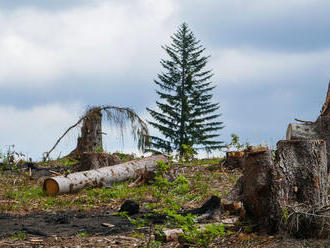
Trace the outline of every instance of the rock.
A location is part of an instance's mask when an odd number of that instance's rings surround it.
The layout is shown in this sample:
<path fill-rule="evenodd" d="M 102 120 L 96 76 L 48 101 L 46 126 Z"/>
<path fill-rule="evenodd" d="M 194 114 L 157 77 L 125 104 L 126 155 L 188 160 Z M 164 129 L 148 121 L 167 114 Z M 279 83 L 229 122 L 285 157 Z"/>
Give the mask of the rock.
<path fill-rule="evenodd" d="M 120 210 L 118 211 L 121 212 L 127 212 L 128 215 L 133 215 L 139 213 L 139 206 L 135 201 L 131 200 L 126 200 L 121 206 Z"/>

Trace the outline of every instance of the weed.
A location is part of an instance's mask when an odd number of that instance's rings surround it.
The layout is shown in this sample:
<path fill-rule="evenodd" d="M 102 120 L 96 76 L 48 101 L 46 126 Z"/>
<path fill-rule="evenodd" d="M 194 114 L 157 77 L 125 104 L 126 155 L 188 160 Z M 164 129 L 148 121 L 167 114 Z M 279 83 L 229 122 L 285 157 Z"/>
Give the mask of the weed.
<path fill-rule="evenodd" d="M 14 240 L 22 240 L 26 239 L 27 235 L 25 232 L 18 232 L 14 234 L 10 237 Z"/>
<path fill-rule="evenodd" d="M 89 236 L 88 233 L 84 232 L 78 232 L 77 235 L 79 237 L 88 237 Z"/>

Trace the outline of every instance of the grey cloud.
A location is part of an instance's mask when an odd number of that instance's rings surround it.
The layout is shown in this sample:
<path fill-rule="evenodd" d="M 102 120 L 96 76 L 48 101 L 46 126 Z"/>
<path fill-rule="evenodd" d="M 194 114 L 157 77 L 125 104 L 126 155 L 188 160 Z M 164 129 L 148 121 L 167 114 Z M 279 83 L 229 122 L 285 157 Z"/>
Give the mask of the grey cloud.
<path fill-rule="evenodd" d="M 78 0 L 46 0 L 48 1 L 42 0 L 4 0 L 0 1 L 0 9 L 5 9 L 9 10 L 28 7 L 39 8 L 51 10 L 57 10 L 78 6 L 85 4 L 89 2 L 94 2 L 96 1 Z"/>
<path fill-rule="evenodd" d="M 186 0 L 184 5 L 182 5 L 181 12 L 182 19 L 190 23 L 202 38 L 204 42 L 213 46 L 231 47 L 246 46 L 255 47 L 259 49 L 269 49 L 289 52 L 322 49 L 326 48 L 330 46 L 330 17 L 329 12 L 330 6 L 330 2 L 324 1 L 316 1 L 307 6 L 299 6 L 284 12 L 282 8 L 276 15 L 271 12 L 276 10 L 271 7 L 262 9 L 250 7 L 252 10 L 246 11 L 234 1 L 227 2 L 221 1 L 208 1 L 208 5 L 203 1 L 195 1 L 194 4 L 189 4 Z M 284 9 L 286 4 L 282 3 Z M 245 1 L 247 5 L 250 2 Z"/>

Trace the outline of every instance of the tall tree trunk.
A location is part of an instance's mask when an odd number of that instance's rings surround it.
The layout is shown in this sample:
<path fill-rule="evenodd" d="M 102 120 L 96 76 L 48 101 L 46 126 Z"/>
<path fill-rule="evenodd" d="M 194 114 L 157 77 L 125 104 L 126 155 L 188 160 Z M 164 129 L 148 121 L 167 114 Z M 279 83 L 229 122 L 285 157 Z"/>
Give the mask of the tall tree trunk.
<path fill-rule="evenodd" d="M 101 109 L 98 107 L 89 110 L 86 115 L 87 118 L 84 119 L 82 128 L 81 129 L 81 137 L 78 138 L 77 150 L 78 154 L 82 154 L 84 152 L 91 152 L 99 150 L 103 150 L 102 137 L 102 116 Z"/>

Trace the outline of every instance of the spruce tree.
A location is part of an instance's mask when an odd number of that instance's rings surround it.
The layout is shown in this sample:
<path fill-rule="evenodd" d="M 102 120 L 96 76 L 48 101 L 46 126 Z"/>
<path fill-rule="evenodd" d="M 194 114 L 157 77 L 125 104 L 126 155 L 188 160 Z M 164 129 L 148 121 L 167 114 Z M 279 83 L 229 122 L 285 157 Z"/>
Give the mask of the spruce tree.
<path fill-rule="evenodd" d="M 213 96 L 210 92 L 215 88 L 210 80 L 213 75 L 212 71 L 205 69 L 209 56 L 204 56 L 203 53 L 205 49 L 196 38 L 185 22 L 179 27 L 177 32 L 171 37 L 172 41 L 170 45 L 166 45 L 162 47 L 166 52 L 169 58 L 160 60 L 163 70 L 154 81 L 161 88 L 156 91 L 160 98 L 160 100 L 156 102 L 158 109 L 154 110 L 146 108 L 155 121 L 148 121 L 152 126 L 159 130 L 163 137 L 158 137 L 152 136 L 150 141 L 152 150 L 169 152 L 178 151 L 181 156 L 185 153 L 183 145 L 187 145 L 197 149 L 203 149 L 208 152 L 222 148 L 222 141 L 218 141 L 219 132 L 223 127 L 223 123 L 218 120 L 220 105 L 211 101 Z"/>

